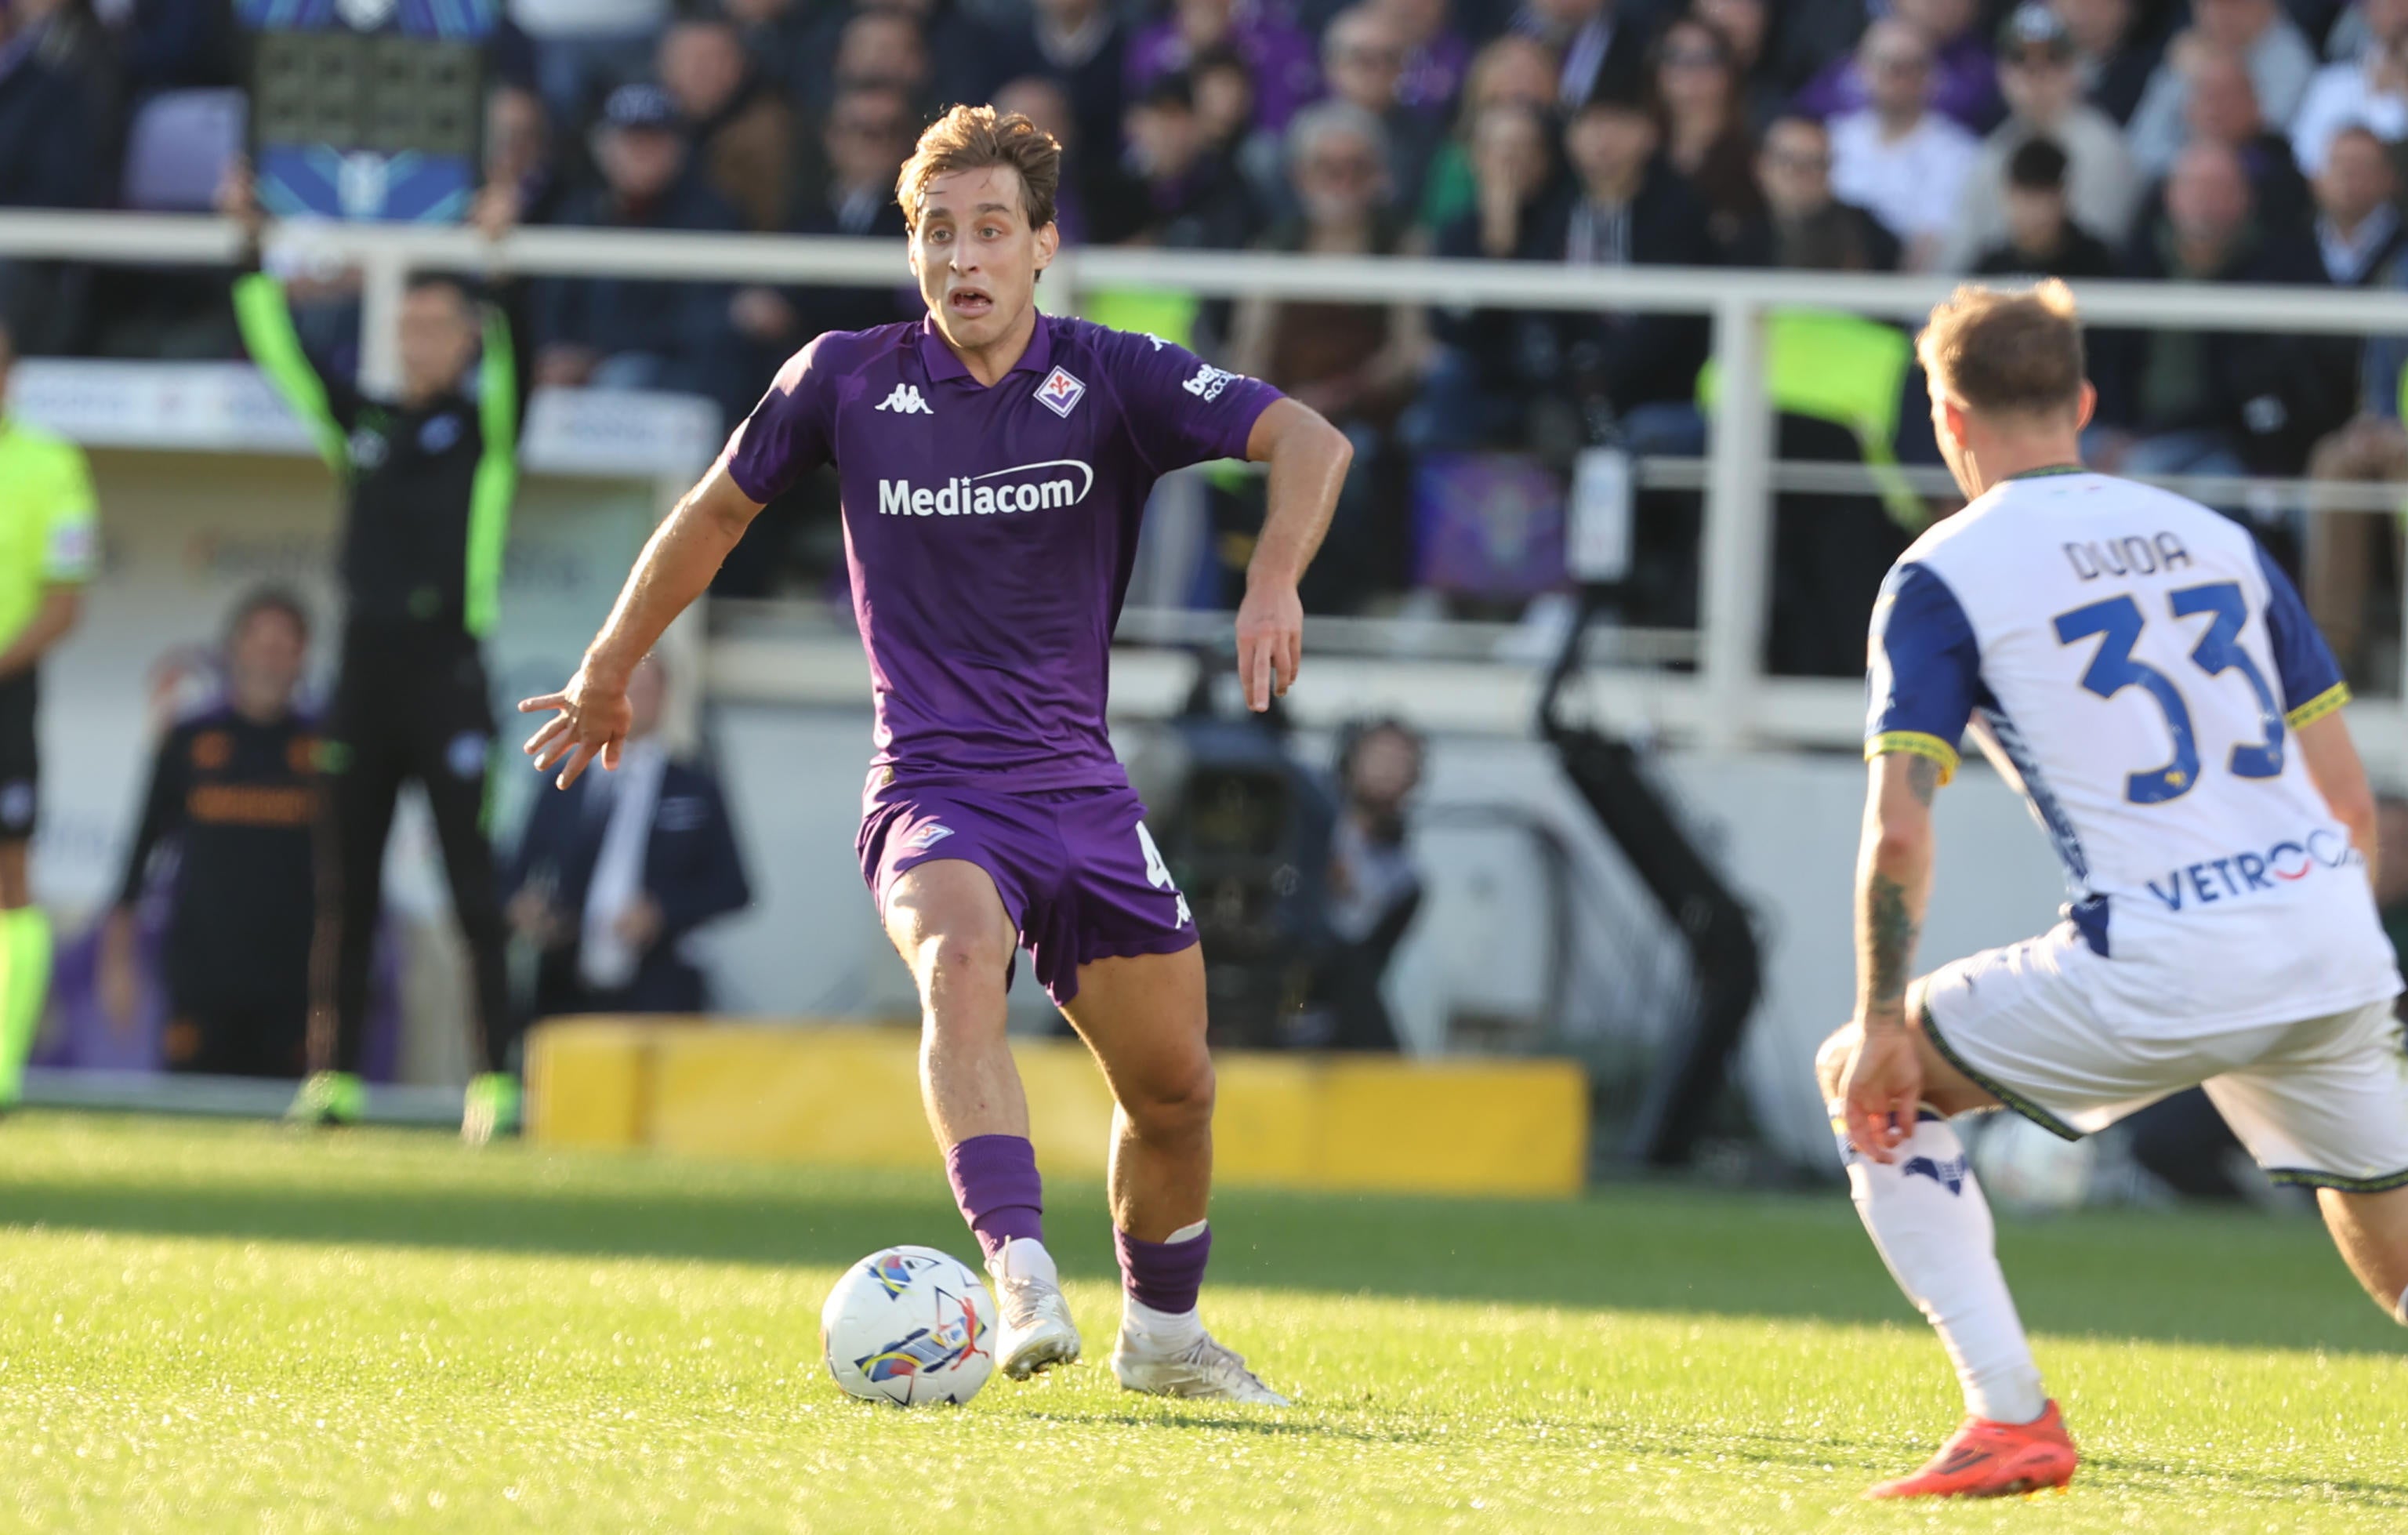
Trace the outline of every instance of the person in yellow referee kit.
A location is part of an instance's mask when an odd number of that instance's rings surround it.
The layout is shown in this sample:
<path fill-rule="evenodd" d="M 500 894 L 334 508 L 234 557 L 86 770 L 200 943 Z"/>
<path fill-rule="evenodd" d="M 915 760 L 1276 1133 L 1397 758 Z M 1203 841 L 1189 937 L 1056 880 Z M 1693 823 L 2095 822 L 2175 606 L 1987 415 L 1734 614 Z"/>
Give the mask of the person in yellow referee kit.
<path fill-rule="evenodd" d="M 36 825 L 39 767 L 36 727 L 40 661 L 79 620 L 81 588 L 93 573 L 97 552 L 95 500 L 84 454 L 74 444 L 9 416 L 7 386 L 14 354 L 9 332 L 0 323 L 0 1108 L 14 1106 L 22 1095 L 23 1070 L 41 1020 L 50 980 L 51 940 L 47 916 L 31 902 L 27 848 Z"/>

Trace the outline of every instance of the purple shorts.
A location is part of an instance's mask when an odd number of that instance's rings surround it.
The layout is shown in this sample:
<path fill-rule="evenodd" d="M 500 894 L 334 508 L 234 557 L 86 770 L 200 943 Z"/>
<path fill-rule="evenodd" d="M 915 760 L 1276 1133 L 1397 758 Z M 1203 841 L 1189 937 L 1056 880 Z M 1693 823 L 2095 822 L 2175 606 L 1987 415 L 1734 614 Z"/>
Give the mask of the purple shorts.
<path fill-rule="evenodd" d="M 950 859 L 974 864 L 991 876 L 1023 943 L 1031 953 L 1037 978 L 1058 1006 L 1076 997 L 1080 966 L 1100 959 L 1176 953 L 1199 941 L 1189 908 L 1143 825 L 1143 801 L 1128 788 L 1088 788 L 1017 793 L 973 788 L 892 785 L 869 791 L 856 844 L 864 877 L 882 916 L 895 881 L 922 863 Z"/>

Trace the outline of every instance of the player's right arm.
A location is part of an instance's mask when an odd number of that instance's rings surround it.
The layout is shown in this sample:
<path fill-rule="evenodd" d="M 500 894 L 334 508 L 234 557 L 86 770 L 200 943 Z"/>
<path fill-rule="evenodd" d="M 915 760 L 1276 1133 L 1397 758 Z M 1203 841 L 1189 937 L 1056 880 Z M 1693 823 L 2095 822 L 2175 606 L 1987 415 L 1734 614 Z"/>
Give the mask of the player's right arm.
<path fill-rule="evenodd" d="M 822 342 L 816 340 L 790 358 L 753 411 L 738 428 L 710 471 L 681 501 L 649 541 L 575 676 L 561 691 L 520 702 L 521 713 L 554 713 L 523 747 L 541 771 L 562 764 L 556 782 L 566 789 L 596 757 L 612 770 L 632 715 L 624 695 L 627 679 L 678 615 L 699 597 L 764 505 L 789 487 L 803 472 L 831 458 L 824 371 L 815 369 Z"/>
<path fill-rule="evenodd" d="M 1923 564 L 1907 562 L 1893 569 L 1874 608 L 1869 649 L 1869 713 L 1866 742 L 1870 779 L 1854 899 L 1857 981 L 1855 1020 L 1859 1038 L 1844 1083 L 1846 1126 L 1852 1140 L 1863 1155 L 1885 1163 L 1914 1129 L 1922 1090 L 1922 1072 L 1906 1013 L 1906 994 L 1928 896 L 1935 848 L 1931 811 L 1937 789 L 1952 777 L 1979 682 L 1979 653 L 1969 620 L 1945 582 Z"/>
<path fill-rule="evenodd" d="M 628 679 L 678 615 L 701 595 L 764 504 L 752 499 L 731 478 L 724 454 L 700 482 L 685 495 L 648 542 L 604 624 L 575 674 L 561 691 L 520 702 L 521 713 L 554 712 L 523 747 L 540 771 L 563 763 L 556 785 L 566 790 L 596 757 L 613 770 L 633 714 L 624 694 Z"/>

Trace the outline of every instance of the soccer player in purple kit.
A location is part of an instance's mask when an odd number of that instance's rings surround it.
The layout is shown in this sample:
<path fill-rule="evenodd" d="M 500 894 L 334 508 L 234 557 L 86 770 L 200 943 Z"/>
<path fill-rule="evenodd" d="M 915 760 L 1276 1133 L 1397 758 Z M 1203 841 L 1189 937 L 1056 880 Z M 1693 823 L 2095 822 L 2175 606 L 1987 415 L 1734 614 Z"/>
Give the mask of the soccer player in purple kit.
<path fill-rule="evenodd" d="M 1197 1316 L 1208 1253 L 1213 1069 L 1206 1045 L 1204 971 L 1192 915 L 1142 824 L 1143 808 L 1112 753 L 1104 723 L 1109 652 L 1150 489 L 1165 471 L 1227 456 L 1267 463 L 1268 508 L 1237 619 L 1238 663 L 1251 706 L 1261 710 L 1296 678 L 1303 626 L 1297 583 L 1324 535 L 1352 450 L 1326 420 L 1259 381 L 1222 371 L 1163 339 L 1039 314 L 1034 283 L 1055 254 L 1059 146 L 1023 117 L 958 106 L 924 132 L 897 182 L 926 320 L 818 337 L 791 359 L 706 477 L 655 533 L 575 678 L 521 710 L 552 713 L 525 749 L 565 786 L 596 759 L 613 768 L 628 724 L 625 680 L 676 615 L 698 595 L 762 505 L 821 463 L 838 467 L 855 610 L 870 660 L 877 724 L 857 851 L 890 940 L 913 971 L 923 1010 L 924 1102 L 965 1218 L 980 1240 L 1001 1302 L 997 1364 L 1015 1379 L 1078 1359 L 1082 1348 L 1045 1245 L 1026 1104 L 1005 1036 L 1005 993 L 1018 947 L 1094 1054 L 1117 1101 L 1109 1188 L 1125 1297 L 1113 1370 L 1125 1387 L 1163 1395 L 1284 1405 Z"/>

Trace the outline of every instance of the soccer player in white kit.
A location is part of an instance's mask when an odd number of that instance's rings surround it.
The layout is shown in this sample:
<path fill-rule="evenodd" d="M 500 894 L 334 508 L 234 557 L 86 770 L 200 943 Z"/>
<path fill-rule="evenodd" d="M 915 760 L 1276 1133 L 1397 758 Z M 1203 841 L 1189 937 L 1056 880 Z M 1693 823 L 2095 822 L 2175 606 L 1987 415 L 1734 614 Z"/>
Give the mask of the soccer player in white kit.
<path fill-rule="evenodd" d="M 1825 1044 L 1816 1061 L 1862 1220 L 1900 1286 L 1938 1330 L 1963 1385 L 1969 1418 L 1921 1471 L 1870 1489 L 1874 1497 L 1997 1495 L 2066 1485 L 2078 1456 L 2036 1367 L 1996 1258 L 1990 1213 L 1947 1116 L 2005 1106 L 2071 1140 L 2200 1083 L 2258 1161 L 2275 1179 L 2314 1187 L 2341 1254 L 2379 1304 L 2408 1324 L 2408 1065 L 2392 1006 L 2401 982 L 2371 895 L 2374 810 L 2341 710 L 2349 691 L 2291 584 L 2242 526 L 2180 496 L 2082 468 L 2077 440 L 2093 407 L 2071 293 L 2049 282 L 2028 294 L 1965 287 L 1935 309 L 1918 342 L 1942 454 L 1971 504 L 1921 537 L 1889 573 L 1870 623 L 1868 740 L 1870 784 L 1856 880 L 1857 994 L 1855 1018 Z M 1907 983 L 1934 865 L 1931 804 L 1969 728 L 2054 842 L 2070 887 L 2062 923 L 2042 937 L 1957 961 Z"/>

